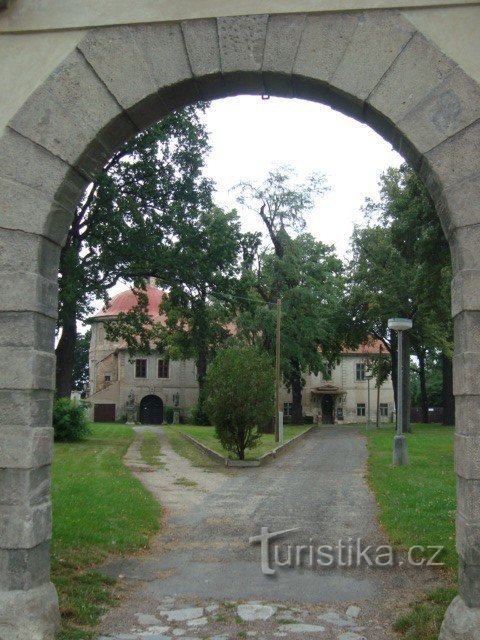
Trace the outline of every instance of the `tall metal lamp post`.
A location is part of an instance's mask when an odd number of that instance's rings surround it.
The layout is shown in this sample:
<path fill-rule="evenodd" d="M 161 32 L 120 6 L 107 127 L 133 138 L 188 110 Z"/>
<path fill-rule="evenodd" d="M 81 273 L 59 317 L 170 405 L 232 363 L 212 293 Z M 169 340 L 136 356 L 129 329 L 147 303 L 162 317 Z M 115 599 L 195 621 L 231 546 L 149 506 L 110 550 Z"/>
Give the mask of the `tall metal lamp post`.
<path fill-rule="evenodd" d="M 403 425 L 403 336 L 403 332 L 412 328 L 413 323 L 411 319 L 401 318 L 392 318 L 388 320 L 388 328 L 397 332 L 398 338 L 397 364 L 398 368 L 397 390 L 396 433 L 394 438 L 393 453 L 393 466 L 400 466 L 408 464 L 407 442 L 404 434 Z"/>
<path fill-rule="evenodd" d="M 366 429 L 370 429 L 372 425 L 371 424 L 371 413 L 370 392 L 370 382 L 373 377 L 373 373 L 369 372 L 365 374 L 365 378 L 367 381 L 368 386 L 367 397 L 367 416 Z"/>

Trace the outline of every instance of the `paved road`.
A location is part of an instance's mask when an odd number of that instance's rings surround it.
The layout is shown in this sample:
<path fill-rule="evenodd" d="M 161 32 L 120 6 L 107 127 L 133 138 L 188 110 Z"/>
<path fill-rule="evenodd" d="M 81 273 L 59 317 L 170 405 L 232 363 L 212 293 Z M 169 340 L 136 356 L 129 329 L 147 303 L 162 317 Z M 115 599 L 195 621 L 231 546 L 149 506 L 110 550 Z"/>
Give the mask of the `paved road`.
<path fill-rule="evenodd" d="M 170 476 L 169 485 L 165 484 L 165 472 L 144 474 L 148 485 L 161 496 L 168 496 L 168 512 L 164 529 L 147 557 L 116 560 L 105 567 L 105 571 L 113 575 L 123 575 L 126 581 L 136 585 L 135 595 L 125 606 L 126 615 L 132 615 L 139 602 L 148 603 L 151 611 L 166 598 L 182 599 L 186 602 L 256 601 L 306 605 L 342 605 L 353 601 L 376 611 L 381 600 L 385 615 L 375 614 L 376 631 L 367 638 L 390 638 L 388 602 L 405 589 L 407 603 L 416 582 L 422 587 L 432 581 L 432 576 L 424 571 L 402 568 L 393 569 L 362 567 L 338 567 L 338 543 L 355 548 L 359 539 L 362 546 L 388 543 L 377 524 L 377 505 L 363 478 L 367 457 L 366 440 L 356 428 L 315 428 L 308 435 L 269 466 L 242 470 L 232 477 L 214 473 L 205 486 L 190 488 L 172 484 L 175 474 L 199 480 L 199 470 L 188 467 L 169 447 L 165 437 L 161 436 Z M 292 567 L 277 567 L 271 546 L 269 566 L 275 570 L 275 575 L 267 576 L 261 572 L 260 544 L 249 544 L 249 537 L 260 535 L 261 527 L 267 527 L 270 532 L 296 528 L 295 532 L 280 537 L 275 542 L 280 546 L 279 561 L 285 561 L 288 556 L 288 544 L 292 545 Z M 326 568 L 315 563 L 317 545 L 330 545 L 336 566 Z M 121 614 L 107 616 L 107 630 L 119 629 Z M 195 500 L 182 501 L 174 488 L 173 494 L 167 491 L 176 485 L 179 493 L 195 495 Z M 347 561 L 347 552 L 344 548 L 341 560 Z M 313 564 L 310 555 L 310 544 L 314 548 Z M 306 546 L 299 553 L 296 558 L 298 545 Z M 156 473 L 161 484 L 155 489 Z M 180 500 L 175 508 L 175 496 Z"/>

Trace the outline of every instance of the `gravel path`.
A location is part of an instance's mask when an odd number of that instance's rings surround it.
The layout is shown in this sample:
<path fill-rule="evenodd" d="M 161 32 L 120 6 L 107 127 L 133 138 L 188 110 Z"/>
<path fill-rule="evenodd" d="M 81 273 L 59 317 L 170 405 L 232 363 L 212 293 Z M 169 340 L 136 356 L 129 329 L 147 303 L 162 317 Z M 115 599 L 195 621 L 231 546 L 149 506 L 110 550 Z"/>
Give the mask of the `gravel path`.
<path fill-rule="evenodd" d="M 426 569 L 408 567 L 400 557 L 395 567 L 369 567 L 366 561 L 357 566 L 355 551 L 353 566 L 338 566 L 342 562 L 347 565 L 348 549 L 389 543 L 377 524 L 377 505 L 363 478 L 367 456 L 365 438 L 354 428 L 321 428 L 313 430 L 302 440 L 266 467 L 241 469 L 228 475 L 196 468 L 172 450 L 161 428 L 143 427 L 158 432 L 165 467 L 152 472 L 140 462 L 138 439 L 127 453 L 126 463 L 165 507 L 163 529 L 143 556 L 116 559 L 102 568 L 103 572 L 120 578 L 124 589 L 120 606 L 106 614 L 101 626 L 102 637 L 120 640 L 183 638 L 209 638 L 217 640 L 246 637 L 264 640 L 280 637 L 321 638 L 327 640 L 392 640 L 395 636 L 390 625 L 417 593 L 435 586 L 437 575 Z M 269 568 L 275 571 L 274 575 L 263 575 L 260 562 L 260 544 L 249 544 L 249 538 L 260 535 L 261 526 L 270 531 L 296 530 L 277 538 L 270 546 Z M 318 545 L 328 545 L 335 560 L 333 567 L 317 566 Z M 288 559 L 290 544 L 291 566 L 277 566 Z M 278 545 L 278 564 L 272 545 Z M 192 485 L 177 484 L 187 478 Z M 344 548 L 339 556 L 339 540 Z M 368 557 L 375 560 L 373 551 Z"/>

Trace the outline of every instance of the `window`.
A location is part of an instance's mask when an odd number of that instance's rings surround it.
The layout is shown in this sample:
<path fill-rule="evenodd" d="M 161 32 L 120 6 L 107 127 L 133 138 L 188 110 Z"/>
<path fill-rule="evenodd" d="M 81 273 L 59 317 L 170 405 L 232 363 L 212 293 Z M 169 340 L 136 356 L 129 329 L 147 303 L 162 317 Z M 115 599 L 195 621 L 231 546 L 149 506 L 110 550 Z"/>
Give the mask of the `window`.
<path fill-rule="evenodd" d="M 157 377 L 160 378 L 168 378 L 169 376 L 169 360 L 167 359 L 160 359 L 158 360 L 158 364 Z"/>
<path fill-rule="evenodd" d="M 366 407 L 365 403 L 358 403 L 357 406 L 357 416 L 360 417 L 365 417 L 366 415 Z"/>
<path fill-rule="evenodd" d="M 388 417 L 388 403 L 380 403 L 380 416 L 384 417 Z"/>
<path fill-rule="evenodd" d="M 291 417 L 292 405 L 292 403 L 288 402 L 286 403 L 284 403 L 283 408 L 284 416 L 287 417 Z"/>
<path fill-rule="evenodd" d="M 366 366 L 365 363 L 356 363 L 355 370 L 355 377 L 356 381 L 365 381 Z"/>
<path fill-rule="evenodd" d="M 135 362 L 135 377 L 138 378 L 146 378 L 147 376 L 147 359 L 136 359 Z"/>

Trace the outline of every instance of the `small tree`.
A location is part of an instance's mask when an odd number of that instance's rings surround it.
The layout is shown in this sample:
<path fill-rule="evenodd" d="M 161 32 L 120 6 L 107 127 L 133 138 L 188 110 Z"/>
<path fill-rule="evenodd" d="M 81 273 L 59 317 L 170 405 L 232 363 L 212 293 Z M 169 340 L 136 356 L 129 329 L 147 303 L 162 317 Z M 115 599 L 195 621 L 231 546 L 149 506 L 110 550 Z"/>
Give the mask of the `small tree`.
<path fill-rule="evenodd" d="M 224 448 L 235 455 L 242 461 L 245 457 L 245 450 L 254 448 L 260 437 L 259 427 L 272 418 L 274 405 L 274 370 L 268 354 L 259 352 L 252 346 L 234 346 L 220 352 L 208 368 L 206 387 L 206 408 L 210 418 L 215 427 L 217 436 Z"/>

